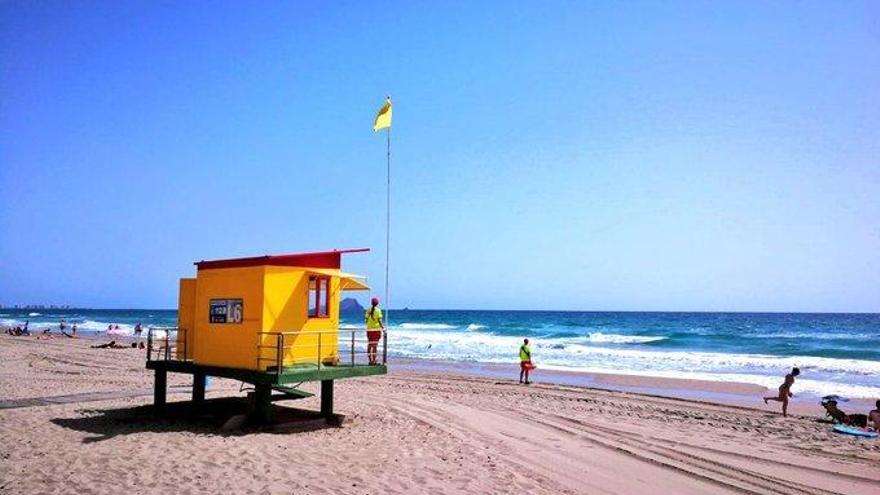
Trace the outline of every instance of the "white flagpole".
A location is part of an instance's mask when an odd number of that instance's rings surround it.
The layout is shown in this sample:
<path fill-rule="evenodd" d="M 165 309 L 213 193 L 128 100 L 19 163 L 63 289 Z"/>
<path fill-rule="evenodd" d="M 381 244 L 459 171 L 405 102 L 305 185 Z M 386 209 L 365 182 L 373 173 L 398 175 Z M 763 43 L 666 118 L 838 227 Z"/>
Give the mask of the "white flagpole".
<path fill-rule="evenodd" d="M 389 283 L 390 251 L 390 233 L 391 211 L 391 127 L 387 127 L 387 150 L 386 155 L 387 159 L 386 180 L 386 238 L 385 281 L 385 292 L 384 297 L 386 310 L 385 311 L 384 323 L 386 328 L 383 338 L 383 364 L 387 363 L 387 333 L 390 322 L 390 287 Z"/>

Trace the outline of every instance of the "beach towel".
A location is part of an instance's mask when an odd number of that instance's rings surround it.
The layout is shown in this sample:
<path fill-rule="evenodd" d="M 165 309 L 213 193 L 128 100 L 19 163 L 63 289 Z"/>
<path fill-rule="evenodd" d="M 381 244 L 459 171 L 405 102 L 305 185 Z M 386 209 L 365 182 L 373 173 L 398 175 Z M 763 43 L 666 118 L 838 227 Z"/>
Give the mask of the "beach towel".
<path fill-rule="evenodd" d="M 834 431 L 840 433 L 857 436 L 871 438 L 876 438 L 880 437 L 880 436 L 877 432 L 873 432 L 864 428 L 860 428 L 844 425 L 835 425 L 833 428 Z"/>

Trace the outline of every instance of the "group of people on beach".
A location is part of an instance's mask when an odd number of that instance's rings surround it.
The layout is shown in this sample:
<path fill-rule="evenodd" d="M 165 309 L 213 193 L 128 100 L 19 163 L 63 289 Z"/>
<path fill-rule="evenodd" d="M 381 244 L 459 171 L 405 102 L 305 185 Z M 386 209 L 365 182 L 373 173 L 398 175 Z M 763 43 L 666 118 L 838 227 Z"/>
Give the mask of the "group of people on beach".
<path fill-rule="evenodd" d="M 880 431 L 880 399 L 875 404 L 876 408 L 867 414 L 847 414 L 840 410 L 837 404 L 841 400 L 847 400 L 836 396 L 825 396 L 821 403 L 825 409 L 827 414 L 832 420 L 841 424 L 863 428 L 873 426 L 874 431 Z M 778 395 L 763 397 L 764 403 L 768 405 L 768 401 L 777 401 L 782 403 L 782 413 L 785 418 L 787 415 L 789 400 L 795 396 L 790 390 L 795 381 L 795 378 L 800 375 L 800 369 L 794 366 L 790 373 L 786 374 L 783 382 L 778 389 Z"/>
<path fill-rule="evenodd" d="M 13 336 L 31 336 L 29 328 L 30 323 L 27 319 L 23 325 L 11 326 L 5 328 L 3 333 Z M 78 327 L 76 323 L 69 325 L 63 318 L 58 324 L 58 330 L 61 335 L 70 338 L 77 338 Z M 47 325 L 37 337 L 39 339 L 54 339 L 53 327 Z M 107 334 L 119 333 L 120 328 L 118 324 L 109 324 L 107 328 Z M 137 323 L 134 328 L 134 337 L 141 337 L 144 327 L 141 323 Z M 378 315 L 381 319 L 381 310 Z"/>
<path fill-rule="evenodd" d="M 78 328 L 76 322 L 69 327 L 63 318 L 59 323 L 58 328 L 60 333 L 64 336 L 68 338 L 77 338 L 77 334 Z M 52 333 L 52 327 L 46 327 L 43 331 L 41 337 L 50 339 L 54 337 Z"/>
<path fill-rule="evenodd" d="M 77 332 L 78 330 L 76 322 L 72 326 L 68 326 L 66 322 L 62 319 L 58 325 L 58 329 L 60 333 L 64 336 L 68 338 L 77 338 Z M 50 339 L 54 338 L 52 331 L 52 327 L 46 327 L 38 338 Z"/>
<path fill-rule="evenodd" d="M 28 328 L 29 326 L 29 320 L 22 326 L 18 326 L 14 327 L 10 326 L 5 329 L 5 333 L 9 335 L 16 336 L 31 335 L 31 334 Z"/>

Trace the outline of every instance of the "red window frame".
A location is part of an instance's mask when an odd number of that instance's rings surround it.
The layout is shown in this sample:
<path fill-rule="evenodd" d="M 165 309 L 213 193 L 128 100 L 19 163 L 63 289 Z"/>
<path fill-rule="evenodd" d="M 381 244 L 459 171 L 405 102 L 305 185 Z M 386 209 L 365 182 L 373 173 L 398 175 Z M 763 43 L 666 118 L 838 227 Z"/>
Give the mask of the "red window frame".
<path fill-rule="evenodd" d="M 330 318 L 330 276 L 310 275 L 309 280 L 308 292 L 309 296 L 306 302 L 307 306 L 307 315 L 309 319 L 318 318 Z M 314 306 L 309 307 L 312 296 L 314 290 Z M 322 309 L 322 302 L 325 304 Z"/>

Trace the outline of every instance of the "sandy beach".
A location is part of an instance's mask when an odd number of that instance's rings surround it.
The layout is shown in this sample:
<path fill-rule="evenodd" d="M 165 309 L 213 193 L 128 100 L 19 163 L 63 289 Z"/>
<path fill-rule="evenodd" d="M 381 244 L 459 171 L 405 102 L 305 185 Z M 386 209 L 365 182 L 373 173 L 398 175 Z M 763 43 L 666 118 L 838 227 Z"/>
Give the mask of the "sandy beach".
<path fill-rule="evenodd" d="M 537 383 L 529 387 L 459 365 L 447 373 L 436 363 L 401 362 L 388 376 L 338 381 L 335 410 L 346 417 L 340 426 L 305 424 L 223 430 L 223 413 L 197 419 L 154 419 L 150 413 L 152 376 L 144 367 L 144 351 L 136 349 L 91 349 L 94 339 L 48 339 L 0 336 L 0 493 L 420 493 L 688 493 L 869 494 L 880 491 L 880 441 L 839 435 L 818 420 L 814 405 L 795 405 L 795 416 L 783 419 L 773 407 L 746 406 L 755 386 L 720 384 L 717 393 L 731 400 L 693 400 L 560 384 Z M 604 377 L 606 385 L 662 390 L 663 383 L 635 377 Z M 239 382 L 212 380 L 207 397 L 244 397 Z M 189 384 L 185 376 L 169 375 L 169 401 L 188 401 Z M 318 410 L 317 397 L 280 402 L 278 406 Z M 697 391 L 714 387 L 700 383 L 667 388 Z M 315 384 L 304 384 L 304 389 L 315 392 Z"/>

